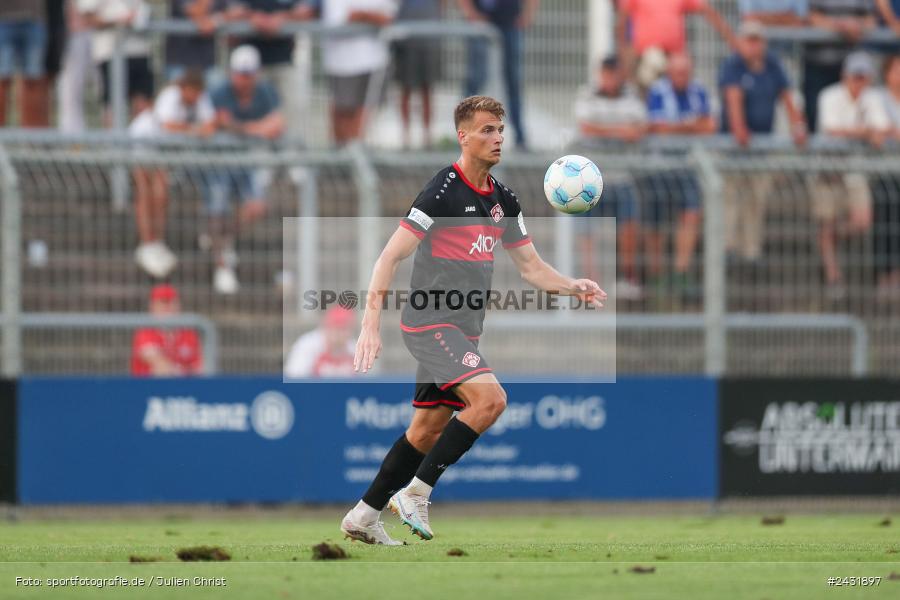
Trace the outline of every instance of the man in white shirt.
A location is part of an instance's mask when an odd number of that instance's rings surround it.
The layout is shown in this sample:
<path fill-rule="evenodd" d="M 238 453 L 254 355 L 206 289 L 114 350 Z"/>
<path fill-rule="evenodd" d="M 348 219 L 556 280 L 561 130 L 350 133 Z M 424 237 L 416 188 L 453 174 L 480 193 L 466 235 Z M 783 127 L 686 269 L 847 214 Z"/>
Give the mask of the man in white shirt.
<path fill-rule="evenodd" d="M 329 76 L 332 95 L 332 111 L 333 134 L 336 142 L 340 145 L 361 138 L 366 96 L 372 74 L 387 67 L 388 61 L 388 49 L 375 32 L 349 36 L 326 37 L 323 41 L 322 52 L 324 72 Z M 381 27 L 388 25 L 395 19 L 399 6 L 399 0 L 324 0 L 322 8 L 322 20 L 326 25 L 337 26 L 355 23 L 364 23 Z"/>
<path fill-rule="evenodd" d="M 349 377 L 354 375 L 353 362 L 355 347 L 353 337 L 355 326 L 355 319 L 353 311 L 337 306 L 327 310 L 320 327 L 301 336 L 293 345 L 285 362 L 284 377 L 292 379 L 318 377 Z"/>
<path fill-rule="evenodd" d="M 203 73 L 192 70 L 182 75 L 176 84 L 168 86 L 159 94 L 152 108 L 144 111 L 135 118 L 129 129 L 130 136 L 137 139 L 156 138 L 167 133 L 208 137 L 215 132 L 216 114 L 211 99 L 205 90 Z M 168 184 L 166 172 L 160 168 L 135 167 L 133 174 L 135 183 L 135 221 L 140 242 L 135 254 L 135 260 L 144 271 L 156 278 L 164 278 L 174 269 L 178 259 L 165 243 L 165 226 L 168 196 Z"/>
<path fill-rule="evenodd" d="M 844 61 L 841 81 L 823 90 L 818 99 L 818 130 L 825 135 L 863 142 L 879 149 L 888 135 L 889 121 L 881 97 L 871 86 L 876 71 L 869 55 L 863 52 L 853 52 Z M 840 233 L 844 236 L 860 235 L 872 226 L 872 198 L 866 177 L 860 173 L 825 174 L 814 177 L 811 187 L 813 201 L 812 208 L 814 217 L 819 221 L 819 247 L 823 262 L 825 279 L 831 299 L 842 299 L 846 294 L 843 275 L 837 257 L 838 219 L 843 223 Z"/>

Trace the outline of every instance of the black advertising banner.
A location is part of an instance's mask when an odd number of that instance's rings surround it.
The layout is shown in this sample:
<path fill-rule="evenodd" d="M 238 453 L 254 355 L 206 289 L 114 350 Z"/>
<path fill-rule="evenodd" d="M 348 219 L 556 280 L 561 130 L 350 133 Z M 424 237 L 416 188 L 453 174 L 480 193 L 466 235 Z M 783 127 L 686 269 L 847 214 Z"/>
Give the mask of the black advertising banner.
<path fill-rule="evenodd" d="M 11 381 L 0 380 L 0 502 L 14 502 L 16 498 L 16 452 L 17 442 L 16 431 L 17 427 L 16 408 L 16 383 Z"/>
<path fill-rule="evenodd" d="M 900 380 L 845 380 L 837 379 L 793 380 L 747 380 L 727 379 L 720 383 L 719 440 L 720 448 L 720 489 L 723 496 L 748 495 L 763 496 L 786 495 L 875 495 L 900 493 Z"/>

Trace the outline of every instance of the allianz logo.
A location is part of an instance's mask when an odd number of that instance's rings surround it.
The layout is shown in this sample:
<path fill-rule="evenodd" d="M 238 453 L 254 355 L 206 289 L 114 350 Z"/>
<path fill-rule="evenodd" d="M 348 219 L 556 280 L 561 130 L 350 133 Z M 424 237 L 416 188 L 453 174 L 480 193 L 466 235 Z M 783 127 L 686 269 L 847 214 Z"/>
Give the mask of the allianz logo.
<path fill-rule="evenodd" d="M 191 396 L 151 397 L 147 399 L 147 405 L 143 421 L 143 429 L 148 432 L 244 432 L 253 431 L 264 439 L 274 440 L 282 438 L 290 432 L 294 423 L 294 410 L 291 401 L 281 392 L 270 390 L 260 394 L 250 403 L 203 403 Z"/>

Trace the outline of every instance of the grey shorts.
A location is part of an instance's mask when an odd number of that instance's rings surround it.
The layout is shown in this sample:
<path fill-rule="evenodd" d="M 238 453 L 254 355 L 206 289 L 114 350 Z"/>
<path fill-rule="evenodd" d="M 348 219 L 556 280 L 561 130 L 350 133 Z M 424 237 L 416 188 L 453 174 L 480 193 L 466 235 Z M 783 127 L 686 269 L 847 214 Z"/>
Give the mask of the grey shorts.
<path fill-rule="evenodd" d="M 372 76 L 371 72 L 362 74 L 350 76 L 331 76 L 329 79 L 333 103 L 336 109 L 342 111 L 352 111 L 360 109 L 364 107 L 369 81 Z"/>
<path fill-rule="evenodd" d="M 412 88 L 430 87 L 440 77 L 441 67 L 441 50 L 440 45 L 431 40 L 414 39 L 395 43 L 393 50 L 395 61 L 395 78 L 403 87 Z"/>

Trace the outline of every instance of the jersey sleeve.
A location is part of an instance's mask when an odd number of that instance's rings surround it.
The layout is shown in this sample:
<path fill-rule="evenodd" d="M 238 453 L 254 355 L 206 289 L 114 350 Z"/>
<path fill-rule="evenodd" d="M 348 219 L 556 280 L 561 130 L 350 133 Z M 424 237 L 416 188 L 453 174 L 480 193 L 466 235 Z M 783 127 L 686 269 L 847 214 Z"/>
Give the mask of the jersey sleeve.
<path fill-rule="evenodd" d="M 506 188 L 504 188 L 504 192 L 508 209 L 507 214 L 506 226 L 502 236 L 502 241 L 503 247 L 507 249 L 519 247 L 525 245 L 531 241 L 530 237 L 527 232 L 521 207 L 515 194 Z"/>
<path fill-rule="evenodd" d="M 427 184 L 414 201 L 406 216 L 401 219 L 400 226 L 408 230 L 421 240 L 425 239 L 431 230 L 436 220 L 440 215 L 440 202 L 446 188 L 441 187 L 442 178 L 438 175 Z"/>

